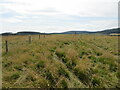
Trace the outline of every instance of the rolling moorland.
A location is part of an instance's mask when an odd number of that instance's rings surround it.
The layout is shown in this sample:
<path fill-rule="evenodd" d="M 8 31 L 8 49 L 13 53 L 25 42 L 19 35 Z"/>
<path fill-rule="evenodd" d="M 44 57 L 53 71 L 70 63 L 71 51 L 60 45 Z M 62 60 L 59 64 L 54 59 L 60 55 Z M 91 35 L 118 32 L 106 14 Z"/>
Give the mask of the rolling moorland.
<path fill-rule="evenodd" d="M 75 30 L 73 31 L 69 31 L 58 33 L 42 33 L 38 32 L 26 31 L 17 32 L 17 33 L 8 32 L 0 34 L 0 35 L 4 36 L 15 35 L 37 35 L 42 34 L 40 35 L 47 34 L 45 35 L 56 34 L 76 34 L 74 33 L 79 34 L 96 34 L 109 35 L 115 33 L 120 33 L 120 29 L 119 31 L 120 28 L 112 28 L 114 29 L 110 29 L 98 31 L 91 32 L 89 31 L 79 31 Z"/>
<path fill-rule="evenodd" d="M 6 87 L 13 88 L 117 88 L 120 86 L 118 82 L 119 81 L 120 73 L 118 70 L 118 55 L 120 55 L 120 52 L 118 52 L 118 37 L 116 36 L 101 35 L 97 35 L 67 34 L 63 34 L 65 35 L 59 34 L 61 35 L 33 35 L 31 36 L 32 40 L 30 43 L 28 39 L 29 35 L 2 36 L 2 62 L 3 84 L 3 88 L 8 88 Z M 8 51 L 6 54 L 5 47 L 5 40 L 9 41 L 8 42 Z"/>

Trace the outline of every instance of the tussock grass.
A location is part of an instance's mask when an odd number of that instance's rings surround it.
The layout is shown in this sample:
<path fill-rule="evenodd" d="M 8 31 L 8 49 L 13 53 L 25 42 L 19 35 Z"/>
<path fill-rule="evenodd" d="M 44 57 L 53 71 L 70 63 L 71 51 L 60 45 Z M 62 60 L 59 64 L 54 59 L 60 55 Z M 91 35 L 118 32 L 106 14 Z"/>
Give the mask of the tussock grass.
<path fill-rule="evenodd" d="M 88 35 L 46 35 L 45 39 L 43 35 L 42 34 L 40 40 L 38 36 L 39 35 L 32 35 L 32 40 L 31 44 L 29 44 L 27 35 L 23 35 L 25 36 L 3 36 L 2 45 L 2 55 L 3 59 L 2 63 L 3 69 L 3 87 L 22 88 L 22 87 L 27 88 L 31 88 L 29 87 L 36 88 L 114 88 L 119 87 L 118 79 L 120 76 L 120 74 L 118 70 L 118 54 L 119 56 L 118 47 L 118 38 L 113 36 Z M 8 40 L 9 51 L 7 54 L 5 51 L 5 40 Z"/>

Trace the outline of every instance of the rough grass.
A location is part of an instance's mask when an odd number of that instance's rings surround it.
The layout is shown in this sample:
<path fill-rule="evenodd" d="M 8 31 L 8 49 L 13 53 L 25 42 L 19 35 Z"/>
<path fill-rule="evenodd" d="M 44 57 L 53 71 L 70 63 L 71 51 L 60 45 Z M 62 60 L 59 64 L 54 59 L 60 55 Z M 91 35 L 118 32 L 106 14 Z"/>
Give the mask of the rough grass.
<path fill-rule="evenodd" d="M 118 52 L 118 41 L 116 36 L 112 36 L 88 35 L 48 35 L 44 38 L 45 37 L 41 36 L 40 40 L 38 35 L 33 35 L 31 44 L 29 44 L 28 40 L 28 36 L 4 36 L 2 39 L 2 55 L 3 61 L 2 59 L 3 73 L 3 87 L 22 88 L 22 87 L 27 88 L 81 88 L 114 88 L 119 87 L 118 78 L 120 77 L 120 73 L 118 70 L 118 56 L 120 52 Z M 5 51 L 5 40 L 8 40 L 9 51 L 7 54 Z"/>

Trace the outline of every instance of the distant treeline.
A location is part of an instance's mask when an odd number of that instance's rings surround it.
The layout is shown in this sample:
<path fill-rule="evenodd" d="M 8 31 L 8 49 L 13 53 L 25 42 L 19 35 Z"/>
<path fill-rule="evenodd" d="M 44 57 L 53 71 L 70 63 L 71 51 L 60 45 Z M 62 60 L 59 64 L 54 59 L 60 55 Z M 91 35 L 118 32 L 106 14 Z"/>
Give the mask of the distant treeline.
<path fill-rule="evenodd" d="M 25 31 L 23 32 L 11 33 L 12 32 L 8 33 L 2 33 L 1 35 L 5 36 L 14 35 L 41 35 L 39 34 L 44 35 L 49 35 L 46 33 L 34 32 L 30 32 L 26 31 L 25 33 Z"/>
<path fill-rule="evenodd" d="M 39 34 L 44 35 L 57 34 L 102 34 L 109 35 L 115 33 L 116 34 L 120 34 L 120 29 L 119 31 L 120 28 L 113 28 L 115 29 L 110 29 L 99 31 L 94 32 L 86 31 L 70 31 L 59 33 L 46 33 L 34 32 L 26 31 L 14 33 L 9 32 L 5 33 L 0 34 L 4 36 L 13 35 L 41 35 Z"/>

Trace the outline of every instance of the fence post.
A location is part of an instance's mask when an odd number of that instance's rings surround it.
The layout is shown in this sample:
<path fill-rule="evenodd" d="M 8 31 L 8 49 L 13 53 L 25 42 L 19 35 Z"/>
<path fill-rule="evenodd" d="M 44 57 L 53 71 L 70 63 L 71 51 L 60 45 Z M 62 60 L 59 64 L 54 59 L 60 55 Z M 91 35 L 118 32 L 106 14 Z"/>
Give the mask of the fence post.
<path fill-rule="evenodd" d="M 29 43 L 31 43 L 31 36 L 29 36 Z"/>
<path fill-rule="evenodd" d="M 8 41 L 6 39 L 6 54 L 8 51 Z"/>

